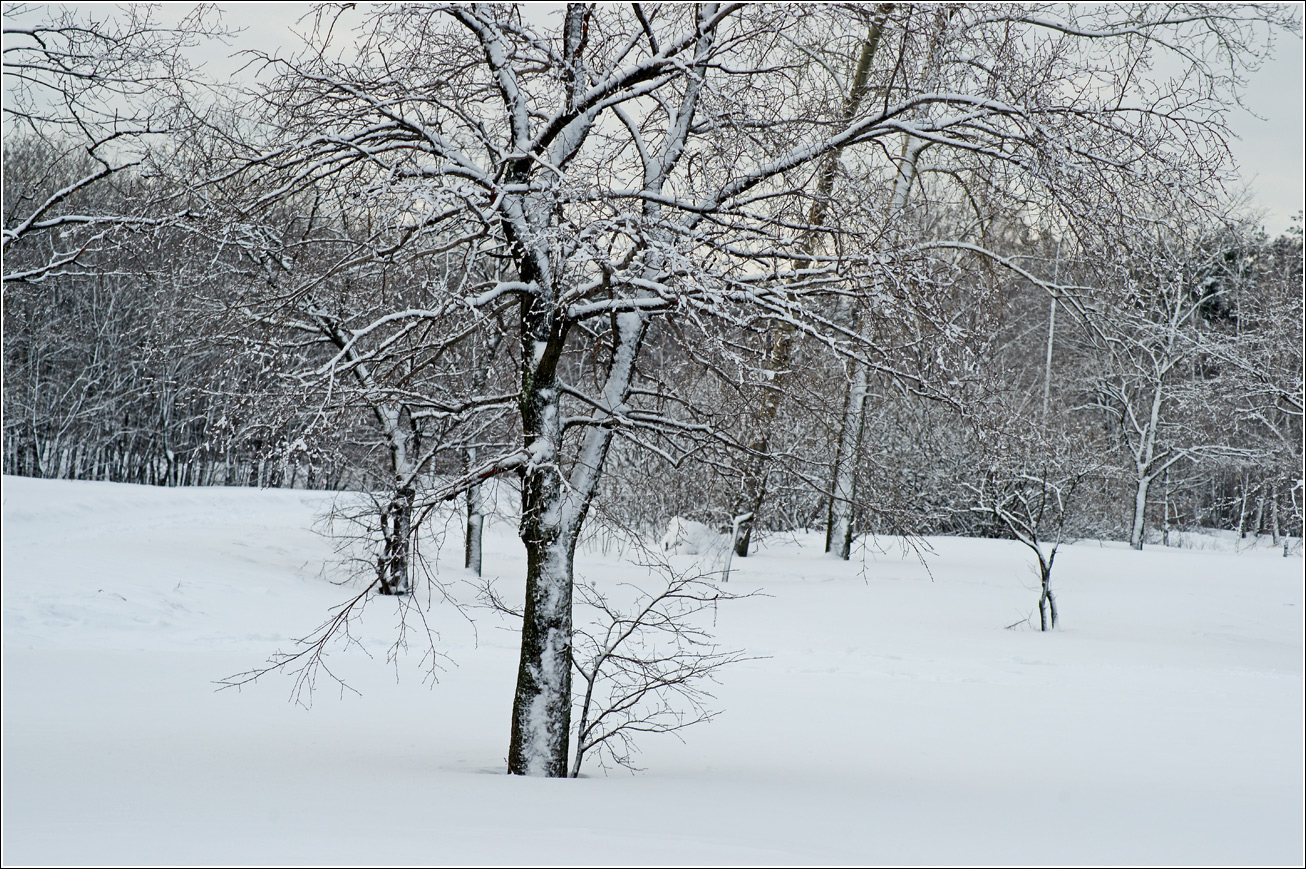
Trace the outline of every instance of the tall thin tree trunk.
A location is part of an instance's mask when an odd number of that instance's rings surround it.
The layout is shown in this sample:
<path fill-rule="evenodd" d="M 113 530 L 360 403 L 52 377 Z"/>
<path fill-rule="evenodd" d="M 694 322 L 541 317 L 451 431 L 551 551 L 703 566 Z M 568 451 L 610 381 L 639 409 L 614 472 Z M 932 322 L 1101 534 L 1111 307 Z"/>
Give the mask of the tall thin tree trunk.
<path fill-rule="evenodd" d="M 856 483 L 856 461 L 859 451 L 868 387 L 868 371 L 864 365 L 856 365 L 853 374 L 853 382 L 847 395 L 836 454 L 833 483 L 827 521 L 826 551 L 844 560 L 849 560 L 853 533 L 853 513 Z"/>
<path fill-rule="evenodd" d="M 1276 482 L 1271 487 L 1270 503 L 1271 521 L 1272 543 L 1275 547 L 1279 545 L 1281 535 L 1280 530 L 1278 496 L 1278 487 Z"/>
<path fill-rule="evenodd" d="M 1162 545 L 1168 547 L 1170 544 L 1171 520 L 1170 507 L 1170 490 L 1168 478 L 1168 468 L 1163 474 L 1163 515 L 1162 538 Z"/>
<path fill-rule="evenodd" d="M 482 484 L 474 484 L 466 493 L 465 557 L 464 567 L 479 577 L 482 572 L 482 556 L 484 516 L 484 497 Z M 502 341 L 502 333 L 497 332 L 488 337 L 483 358 L 473 359 L 474 373 L 471 386 L 473 394 L 480 394 L 485 388 L 487 366 L 494 357 Z M 469 470 L 476 464 L 477 448 L 471 445 L 464 452 L 465 467 Z"/>
<path fill-rule="evenodd" d="M 832 481 L 827 522 L 826 551 L 846 560 L 850 557 L 853 532 L 853 518 L 857 496 L 856 464 L 865 423 L 865 409 L 869 380 L 868 368 L 860 359 L 854 359 L 845 403 L 845 416 L 841 423 L 831 476 Z M 891 222 L 897 219 L 903 212 L 916 177 L 918 160 L 927 143 L 905 134 L 898 162 L 893 194 L 889 203 L 887 216 Z M 880 12 L 864 45 L 862 60 L 868 69 L 887 17 L 888 7 L 880 6 Z M 937 72 L 937 58 L 932 58 L 930 68 Z M 857 91 L 859 100 L 865 85 L 865 80 Z M 845 313 L 844 319 L 852 319 Z M 934 73 L 927 73 L 933 79 Z"/>
<path fill-rule="evenodd" d="M 1050 301 L 1049 321 L 1045 363 L 1045 373 L 1041 419 L 1042 423 L 1046 426 L 1050 399 L 1050 389 L 1055 336 L 1055 323 L 1058 304 L 1058 296 L 1054 293 Z M 1053 285 L 1059 284 L 1059 271 L 1061 247 L 1061 240 L 1058 239 L 1054 261 Z"/>
<path fill-rule="evenodd" d="M 1151 480 L 1145 473 L 1139 473 L 1137 481 L 1134 510 L 1130 541 L 1131 548 L 1141 551 L 1143 547 L 1145 527 L 1145 516 L 1148 490 Z"/>
<path fill-rule="evenodd" d="M 479 577 L 482 572 L 482 543 L 484 519 L 482 501 L 482 486 L 478 484 L 469 488 L 466 493 L 465 558 L 465 568 Z M 466 463 L 469 470 L 476 461 L 477 451 L 475 447 L 469 447 L 465 452 Z"/>
<path fill-rule="evenodd" d="M 1147 424 L 1135 456 L 1137 479 L 1134 513 L 1130 542 L 1132 548 L 1141 551 L 1143 547 L 1148 489 L 1156 474 L 1155 464 L 1158 460 L 1156 453 L 1156 439 L 1159 426 L 1161 405 L 1164 397 L 1164 374 L 1160 374 L 1153 385 L 1153 395 Z"/>
<path fill-rule="evenodd" d="M 751 454 L 743 478 L 740 495 L 733 506 L 732 515 L 749 517 L 738 524 L 732 546 L 737 557 L 748 557 L 752 531 L 760 514 L 766 491 L 767 466 L 770 462 L 771 436 L 785 384 L 792 367 L 793 336 L 791 327 L 781 324 L 774 327 L 766 367 L 767 381 L 757 422 L 757 435 L 750 447 Z M 873 20 L 861 47 L 843 114 L 845 123 L 854 118 L 866 93 L 870 68 L 879 45 L 889 10 L 889 5 L 882 5 Z M 837 147 L 823 160 L 818 178 L 816 198 L 807 221 L 813 229 L 805 234 L 797 246 L 804 255 L 815 251 L 818 240 L 815 228 L 824 224 L 842 149 Z M 805 267 L 807 261 L 800 259 L 794 264 Z"/>
<path fill-rule="evenodd" d="M 758 413 L 755 418 L 756 434 L 749 447 L 750 453 L 741 482 L 740 492 L 732 506 L 732 515 L 748 517 L 738 524 L 732 544 L 735 555 L 746 558 L 750 550 L 751 536 L 765 497 L 772 433 L 783 396 L 784 385 L 790 372 L 794 336 L 790 327 L 778 325 L 772 332 L 766 370 L 767 378 Z"/>
<path fill-rule="evenodd" d="M 1245 539 L 1247 531 L 1246 530 L 1247 506 L 1248 494 L 1245 480 L 1242 486 L 1242 492 L 1239 504 L 1238 532 L 1240 539 Z"/>

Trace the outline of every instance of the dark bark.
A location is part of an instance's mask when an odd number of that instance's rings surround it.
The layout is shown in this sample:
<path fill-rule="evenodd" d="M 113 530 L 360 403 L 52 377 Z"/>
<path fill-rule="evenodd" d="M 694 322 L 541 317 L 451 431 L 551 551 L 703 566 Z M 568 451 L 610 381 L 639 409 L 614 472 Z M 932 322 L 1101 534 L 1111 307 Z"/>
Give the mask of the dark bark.
<path fill-rule="evenodd" d="M 576 534 L 563 517 L 563 484 L 558 455 L 561 437 L 561 393 L 556 378 L 557 364 L 565 343 L 565 332 L 556 315 L 553 290 L 531 255 L 520 256 L 522 278 L 540 289 L 523 304 L 521 323 L 522 378 L 519 405 L 523 426 L 523 443 L 531 459 L 522 472 L 521 519 L 519 533 L 527 551 L 527 575 L 521 651 L 512 718 L 508 765 L 509 774 L 566 777 L 569 745 L 571 701 L 571 626 L 572 562 Z"/>
<path fill-rule="evenodd" d="M 377 575 L 379 592 L 384 595 L 404 595 L 411 592 L 411 554 L 412 514 L 415 491 L 410 486 L 399 489 L 381 511 L 380 517 L 384 543 L 383 554 L 378 558 Z"/>
<path fill-rule="evenodd" d="M 1041 591 L 1039 602 L 1040 627 L 1043 632 L 1056 627 L 1058 615 L 1054 596 L 1050 588 L 1050 578 L 1055 554 L 1055 550 L 1045 562 L 1040 553 L 1039 559 L 1040 563 Z"/>
<path fill-rule="evenodd" d="M 527 543 L 527 583 L 519 667 L 514 703 L 508 763 L 510 774 L 566 777 L 571 724 L 572 552 L 556 537 L 550 542 L 536 538 Z"/>

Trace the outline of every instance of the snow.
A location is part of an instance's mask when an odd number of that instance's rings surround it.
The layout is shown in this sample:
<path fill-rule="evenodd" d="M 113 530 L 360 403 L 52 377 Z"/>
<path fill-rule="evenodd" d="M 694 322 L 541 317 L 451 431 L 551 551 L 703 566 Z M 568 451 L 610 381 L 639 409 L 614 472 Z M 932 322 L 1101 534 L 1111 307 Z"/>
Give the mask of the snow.
<path fill-rule="evenodd" d="M 354 628 L 359 644 L 335 650 L 328 662 L 359 694 L 343 691 L 322 676 L 310 711 L 288 702 L 292 680 L 274 674 L 240 690 L 215 691 L 215 681 L 252 668 L 322 622 L 331 607 L 352 596 L 313 522 L 331 496 L 306 491 L 156 488 L 3 478 L 3 863 L 15 864 L 365 863 L 369 864 L 922 863 L 1014 864 L 1173 863 L 1303 863 L 1303 560 L 1266 547 L 1130 550 L 1122 544 L 1083 543 L 1063 548 L 1053 578 L 1064 627 L 1046 635 L 1021 623 L 1034 611 L 1038 582 L 1027 550 L 1012 542 L 931 538 L 922 560 L 893 546 L 856 552 L 850 564 L 824 558 L 819 534 L 769 539 L 757 555 L 734 561 L 730 589 L 764 593 L 720 607 L 717 630 L 721 644 L 759 657 L 726 669 L 713 692 L 723 713 L 710 724 L 642 743 L 639 775 L 588 768 L 582 780 L 526 779 L 503 774 L 518 648 L 508 624 L 482 611 L 474 626 L 442 603 L 427 613 L 447 663 L 433 686 L 423 681 L 425 636 L 408 632 L 408 651 L 388 660 L 402 603 L 374 599 Z M 517 596 L 525 562 L 510 516 L 487 520 L 484 572 Z M 601 585 L 642 581 L 644 569 L 582 545 L 577 571 Z M 448 524 L 440 576 L 454 597 L 463 597 L 459 525 Z"/>
<path fill-rule="evenodd" d="M 724 563 L 724 555 L 730 544 L 730 536 L 719 533 L 706 524 L 680 517 L 673 517 L 668 521 L 666 532 L 659 544 L 663 552 L 669 555 L 680 554 L 702 556 L 708 557 L 698 559 L 709 570 L 721 570 Z"/>

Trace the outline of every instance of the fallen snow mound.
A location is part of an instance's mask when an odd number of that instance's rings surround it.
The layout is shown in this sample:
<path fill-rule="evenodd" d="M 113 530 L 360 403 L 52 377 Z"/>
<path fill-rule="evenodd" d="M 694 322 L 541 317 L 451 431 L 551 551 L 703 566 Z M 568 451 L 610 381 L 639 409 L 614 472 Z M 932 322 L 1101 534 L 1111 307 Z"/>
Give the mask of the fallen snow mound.
<path fill-rule="evenodd" d="M 703 523 L 674 516 L 668 523 L 666 533 L 660 543 L 662 551 L 667 554 L 698 555 L 706 555 L 718 557 L 724 553 L 729 543 L 728 535 L 722 534 Z"/>

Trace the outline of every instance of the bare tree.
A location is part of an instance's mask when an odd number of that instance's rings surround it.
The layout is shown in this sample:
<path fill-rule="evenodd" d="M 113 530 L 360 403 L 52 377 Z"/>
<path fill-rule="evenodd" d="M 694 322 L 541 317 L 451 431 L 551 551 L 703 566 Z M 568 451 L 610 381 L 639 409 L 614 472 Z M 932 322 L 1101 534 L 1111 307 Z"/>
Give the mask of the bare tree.
<path fill-rule="evenodd" d="M 215 220 L 215 243 L 233 254 L 226 265 L 228 281 L 241 289 L 213 301 L 207 319 L 230 346 L 255 346 L 277 362 L 278 373 L 299 396 L 280 410 L 291 418 L 302 418 L 314 411 L 333 420 L 352 415 L 371 433 L 365 448 L 354 458 L 377 484 L 364 510 L 350 512 L 351 521 L 376 545 L 372 586 L 382 595 L 405 595 L 413 591 L 415 568 L 416 504 L 438 474 L 457 474 L 459 451 L 473 457 L 514 395 L 485 396 L 486 381 L 502 331 L 468 335 L 459 323 L 449 332 L 432 323 L 418 335 L 365 330 L 375 312 L 393 304 L 417 309 L 448 285 L 477 280 L 469 271 L 476 267 L 456 257 L 444 260 L 439 278 L 415 276 L 408 264 L 375 257 L 375 245 L 389 228 L 383 211 L 395 203 L 383 197 L 366 208 L 349 203 L 350 185 L 366 181 L 340 176 L 334 189 L 280 198 L 275 209 L 235 225 Z M 236 210 L 267 192 L 256 187 L 223 190 L 205 203 L 209 211 Z M 479 561 L 479 491 L 471 486 L 468 498 L 468 562 Z M 423 362 L 423 353 L 441 359 L 439 368 Z"/>
<path fill-rule="evenodd" d="M 1040 590 L 1038 605 L 1041 631 L 1056 628 L 1058 617 L 1056 599 L 1051 586 L 1052 568 L 1061 545 L 1078 539 L 1087 527 L 1085 503 L 1088 488 L 1107 474 L 1107 467 L 1097 457 L 1101 447 L 1064 431 L 1046 427 L 1008 409 L 993 416 L 977 431 L 979 479 L 965 484 L 971 497 L 969 511 L 994 522 L 998 536 L 1014 538 L 1034 553 L 1038 563 Z"/>
<path fill-rule="evenodd" d="M 527 596 L 510 762 L 512 772 L 565 775 L 570 724 L 571 566 L 575 547 L 615 431 L 678 427 L 677 421 L 640 408 L 636 361 L 652 315 L 681 311 L 691 318 L 785 320 L 811 335 L 828 329 L 819 312 L 770 291 L 743 269 L 751 245 L 760 263 L 779 263 L 766 206 L 784 177 L 846 141 L 868 138 L 883 115 L 831 130 L 810 122 L 788 133 L 780 121 L 769 125 L 781 137 L 749 135 L 741 101 L 766 78 L 792 89 L 781 73 L 785 40 L 752 43 L 765 24 L 802 24 L 807 13 L 706 5 L 688 19 L 678 12 L 608 14 L 571 6 L 559 41 L 536 36 L 504 8 L 413 9 L 379 15 L 355 68 L 319 62 L 283 63 L 282 90 L 271 93 L 281 117 L 292 108 L 296 125 L 329 131 L 257 157 L 256 168 L 279 167 L 300 186 L 356 165 L 407 199 L 407 216 L 396 230 L 410 250 L 437 237 L 471 255 L 501 258 L 511 267 L 506 280 L 446 287 L 436 307 L 388 312 L 357 330 L 388 350 L 391 336 L 439 323 L 456 332 L 501 317 L 516 324 L 521 446 L 486 458 L 432 497 L 453 498 L 484 478 L 510 471 L 522 477 L 522 537 L 528 552 Z M 728 131 L 743 133 L 735 166 L 754 164 L 750 171 L 721 173 L 719 149 Z M 829 270 L 820 267 L 797 288 L 821 293 Z M 401 63 L 372 51 L 380 43 L 407 46 Z M 733 57 L 758 69 L 742 76 L 717 71 Z M 576 363 L 598 354 L 599 366 L 587 383 Z M 716 75 L 722 88 L 704 104 L 705 83 Z M 340 369 L 372 361 L 362 355 Z M 768 72 L 766 55 L 781 65 Z"/>
<path fill-rule="evenodd" d="M 1251 524 L 1257 534 L 1268 530 L 1276 546 L 1285 536 L 1302 534 L 1301 495 L 1295 495 L 1302 479 L 1303 359 L 1302 236 L 1299 225 L 1295 231 L 1273 240 L 1244 232 L 1226 240 L 1223 264 L 1217 276 L 1219 293 L 1208 306 L 1205 328 L 1217 332 L 1218 340 L 1204 341 L 1204 366 L 1211 386 L 1205 428 L 1221 432 L 1221 440 L 1244 448 L 1234 473 L 1249 481 L 1255 493 L 1255 516 Z M 1245 487 L 1239 502 L 1245 502 L 1249 493 Z"/>
<path fill-rule="evenodd" d="M 4 89 L 3 276 L 7 314 L 5 328 L 5 466 L 7 471 L 167 485 L 249 481 L 239 471 L 250 451 L 223 388 L 232 374 L 215 349 L 192 342 L 183 298 L 211 282 L 203 264 L 215 253 L 189 232 L 197 219 L 189 187 L 161 180 L 151 160 L 173 160 L 180 141 L 201 126 L 190 112 L 203 85 L 186 58 L 189 48 L 222 34 L 212 8 L 197 8 L 173 25 L 161 24 L 156 8 L 140 5 L 114 10 L 66 9 L 22 4 L 5 6 L 3 65 Z"/>
<path fill-rule="evenodd" d="M 196 79 L 185 59 L 185 49 L 220 34 L 210 10 L 199 6 L 174 27 L 161 25 L 155 8 L 138 4 L 102 17 L 92 12 L 23 5 L 6 6 L 3 33 L 4 124 L 7 136 L 35 138 L 44 144 L 47 164 L 5 189 L 3 245 L 5 283 L 38 281 L 67 268 L 116 234 L 167 225 L 188 214 L 185 203 L 164 209 L 150 188 L 134 183 L 152 148 L 193 124 L 186 111 Z M 130 189 L 130 195 L 105 197 L 96 192 L 113 186 Z M 61 177 L 58 184 L 45 183 L 50 176 Z"/>
<path fill-rule="evenodd" d="M 1228 279 L 1225 256 L 1231 236 L 1224 231 L 1208 235 L 1192 227 L 1186 232 L 1157 224 L 1151 229 L 1154 245 L 1119 265 L 1114 278 L 1125 293 L 1100 299 L 1089 315 L 1094 321 L 1089 334 L 1101 351 L 1095 386 L 1099 408 L 1115 421 L 1119 436 L 1128 453 L 1133 493 L 1129 542 L 1135 550 L 1143 547 L 1151 485 L 1182 461 L 1251 455 L 1247 446 L 1236 442 L 1228 425 L 1203 425 L 1203 408 L 1214 408 L 1217 386 L 1206 360 L 1232 352 L 1226 348 L 1232 336 L 1207 322 L 1225 302 Z"/>
<path fill-rule="evenodd" d="M 593 583 L 577 583 L 581 617 L 573 638 L 573 659 L 580 682 L 578 692 L 576 742 L 570 776 L 578 776 L 587 753 L 600 751 L 615 764 L 633 769 L 636 736 L 646 733 L 675 733 L 689 726 L 711 720 L 716 713 L 704 705 L 711 697 L 701 683 L 714 680 L 721 667 L 746 659 L 743 652 L 720 650 L 705 625 L 698 623 L 705 614 L 714 614 L 719 603 L 749 596 L 726 593 L 706 577 L 671 573 L 664 586 L 655 591 L 638 590 L 628 607 L 619 607 Z"/>
<path fill-rule="evenodd" d="M 1228 135 L 1222 101 L 1236 100 L 1243 65 L 1256 63 L 1269 30 L 1256 31 L 1261 20 L 1300 33 L 1300 21 L 1283 10 L 1244 9 L 1230 18 L 1215 8 L 1101 5 L 1041 10 L 1018 7 L 896 7 L 878 21 L 890 46 L 899 38 L 893 73 L 881 86 L 886 93 L 946 91 L 994 97 L 1019 110 L 988 112 L 961 131 L 928 129 L 947 104 L 924 101 L 915 105 L 887 171 L 865 163 L 857 169 L 885 179 L 881 185 L 892 193 L 876 221 L 887 225 L 879 255 L 892 257 L 894 249 L 921 243 L 991 257 L 1000 252 L 989 233 L 993 224 L 1033 218 L 1095 250 L 1118 245 L 1152 196 L 1182 194 L 1179 210 L 1199 213 L 1213 208 L 1212 193 Z M 855 455 L 864 424 L 868 376 L 854 366 L 848 381 L 845 415 L 833 461 L 827 550 L 848 558 L 856 493 Z M 1189 69 L 1190 78 L 1161 83 L 1138 78 L 1138 69 L 1158 56 L 1169 56 Z M 937 221 L 956 203 L 970 213 L 968 220 Z M 1092 87 L 1078 86 L 1091 68 L 1095 75 L 1112 70 Z M 1058 277 L 1054 268 L 1047 284 L 1056 306 Z M 1190 113 L 1198 104 L 1209 110 L 1200 124 Z M 894 227 L 909 215 L 917 224 L 906 232 Z M 994 58 L 978 70 L 974 57 Z"/>
<path fill-rule="evenodd" d="M 706 704 L 712 699 L 703 683 L 714 681 L 722 667 L 748 659 L 742 651 L 722 650 L 709 632 L 720 603 L 754 596 L 723 591 L 716 582 L 719 576 L 678 572 L 665 562 L 655 561 L 644 565 L 657 580 L 655 590 L 624 583 L 605 591 L 595 582 L 577 581 L 577 624 L 573 636 L 572 662 L 577 676 L 575 742 L 569 776 L 578 777 L 587 756 L 598 756 L 600 767 L 611 763 L 634 771 L 640 735 L 671 733 L 711 720 L 717 713 Z M 489 607 L 518 619 L 522 617 L 521 609 L 509 606 L 489 582 L 481 587 L 481 598 Z"/>
<path fill-rule="evenodd" d="M 601 8 L 572 4 L 558 33 L 540 33 L 504 6 L 403 7 L 367 16 L 352 57 L 324 50 L 329 33 L 349 25 L 357 9 L 323 9 L 317 41 L 299 58 L 269 60 L 269 86 L 261 96 L 264 144 L 239 149 L 237 170 L 213 180 L 214 189 L 257 175 L 267 193 L 247 207 L 251 212 L 310 189 L 343 186 L 357 202 L 384 202 L 389 219 L 351 256 L 403 267 L 423 288 L 419 305 L 395 301 L 361 312 L 330 362 L 336 378 L 362 369 L 423 372 L 422 403 L 456 413 L 469 425 L 510 398 L 515 414 L 511 446 L 479 450 L 474 464 L 425 493 L 420 505 L 455 499 L 490 477 L 515 474 L 522 488 L 520 536 L 528 552 L 522 644 L 508 758 L 512 773 L 565 776 L 572 728 L 573 568 L 576 547 L 616 439 L 660 454 L 674 466 L 707 441 L 740 442 L 658 391 L 647 341 L 663 328 L 692 346 L 691 353 L 743 382 L 766 368 L 766 335 L 790 334 L 816 352 L 852 359 L 905 383 L 920 382 L 860 322 L 871 322 L 886 302 L 869 288 L 903 262 L 945 247 L 909 246 L 875 257 L 845 256 L 843 250 L 872 250 L 882 225 L 829 225 L 810 216 L 829 154 L 900 153 L 904 136 L 990 167 L 990 179 L 1010 171 L 1053 192 L 1029 204 L 1106 215 L 1124 190 L 1098 179 L 1167 148 L 1171 117 L 1187 93 L 1162 93 L 1136 107 L 1064 91 L 1084 70 L 1062 43 L 1092 25 L 1104 36 L 1167 30 L 1179 37 L 1211 31 L 1238 49 L 1266 16 L 1238 11 L 1095 15 L 1056 21 L 1031 12 L 960 11 L 945 19 L 945 44 L 960 87 L 920 88 L 901 66 L 869 74 L 868 95 L 848 110 L 856 71 L 827 63 L 810 48 L 835 32 L 862 41 L 870 15 L 848 7 L 704 6 Z M 459 345 L 502 326 L 516 335 L 480 404 L 458 377 L 440 375 Z M 1024 34 L 1040 34 L 1049 65 L 1032 67 L 1014 50 Z M 1189 162 L 1152 163 L 1160 183 L 1180 177 L 1198 185 Z M 464 281 L 436 264 L 448 256 L 469 264 Z M 1181 122 L 1189 155 L 1207 127 Z M 793 239 L 808 233 L 824 240 L 796 253 Z M 1001 56 L 1000 75 L 974 57 Z M 968 39 L 948 42 L 958 27 Z"/>

